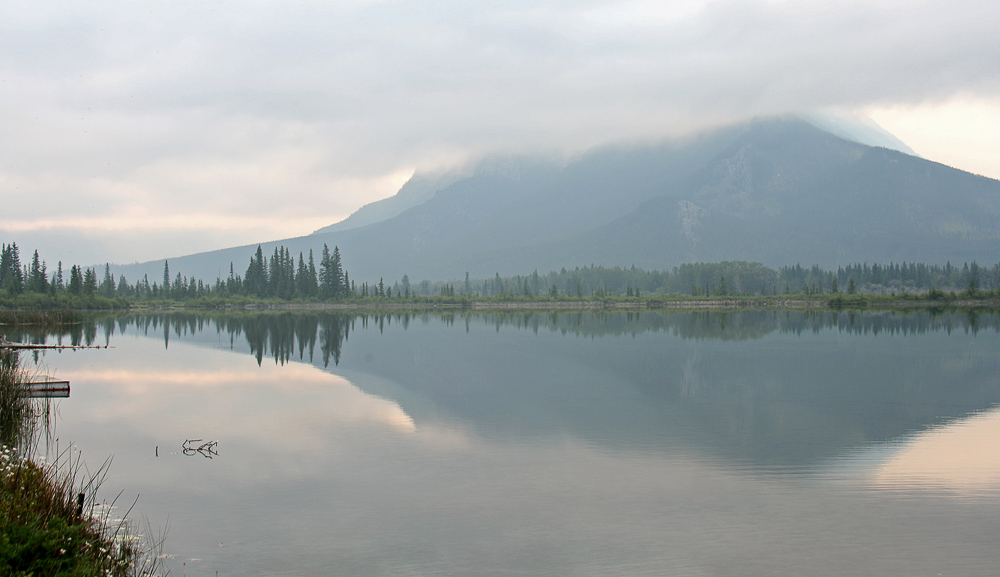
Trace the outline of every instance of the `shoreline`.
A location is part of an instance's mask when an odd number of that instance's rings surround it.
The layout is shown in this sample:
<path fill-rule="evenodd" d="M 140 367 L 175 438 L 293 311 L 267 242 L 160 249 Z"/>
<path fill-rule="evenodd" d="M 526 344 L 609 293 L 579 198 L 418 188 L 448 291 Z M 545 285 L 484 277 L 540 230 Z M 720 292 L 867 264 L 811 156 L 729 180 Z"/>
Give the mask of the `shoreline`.
<path fill-rule="evenodd" d="M 1000 311 L 1000 297 L 970 298 L 958 295 L 939 299 L 916 297 L 903 298 L 884 296 L 841 295 L 808 297 L 794 296 L 683 298 L 673 297 L 626 298 L 564 300 L 503 300 L 481 299 L 376 300 L 336 302 L 278 302 L 194 303 L 178 302 L 136 303 L 123 307 L 87 309 L 51 308 L 0 309 L 0 326 L 39 323 L 73 324 L 82 320 L 78 315 L 174 311 L 213 312 L 292 311 L 392 312 L 525 311 L 545 312 L 604 311 L 786 310 L 928 310 L 947 309 Z"/>
<path fill-rule="evenodd" d="M 255 311 L 281 310 L 286 311 L 409 311 L 424 312 L 447 311 L 592 311 L 719 310 L 831 310 L 854 309 L 878 310 L 933 309 L 1000 309 L 1000 299 L 914 300 L 903 299 L 887 300 L 854 299 L 832 302 L 828 299 L 794 299 L 748 298 L 664 300 L 611 301 L 597 300 L 573 301 L 478 301 L 435 303 L 407 302 L 337 303 L 258 303 L 238 305 L 225 305 L 220 307 L 200 310 Z M 165 308 L 193 310 L 199 307 L 172 306 Z M 142 310 L 146 307 L 133 307 L 132 310 Z"/>

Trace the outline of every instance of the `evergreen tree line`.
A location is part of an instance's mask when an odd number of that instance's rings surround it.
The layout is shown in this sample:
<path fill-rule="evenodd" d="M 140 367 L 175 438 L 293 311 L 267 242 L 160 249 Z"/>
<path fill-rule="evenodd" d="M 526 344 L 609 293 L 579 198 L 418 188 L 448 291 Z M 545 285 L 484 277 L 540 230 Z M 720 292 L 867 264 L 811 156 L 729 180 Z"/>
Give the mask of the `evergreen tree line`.
<path fill-rule="evenodd" d="M 360 290 L 350 279 L 349 274 L 343 267 L 339 248 L 335 246 L 332 251 L 324 244 L 318 265 L 312 250 L 306 255 L 300 251 L 296 260 L 286 246 L 276 247 L 271 255 L 265 256 L 260 245 L 251 259 L 243 275 L 238 274 L 232 262 L 227 278 L 217 278 L 214 284 L 205 283 L 200 279 L 185 277 L 179 271 L 172 279 L 168 261 L 164 261 L 163 282 L 150 284 L 146 276 L 133 286 L 123 282 L 126 291 L 118 294 L 125 297 L 137 298 L 186 300 L 196 298 L 219 297 L 223 298 L 240 296 L 267 299 L 339 300 L 356 296 L 363 292 L 368 293 L 368 284 L 363 284 Z"/>
<path fill-rule="evenodd" d="M 106 265 L 104 279 L 99 283 L 96 271 L 91 268 L 85 268 L 73 265 L 68 272 L 68 278 L 64 273 L 62 263 L 58 263 L 57 268 L 50 277 L 47 272 L 47 265 L 35 250 L 29 265 L 21 265 L 19 250 L 16 242 L 9 245 L 2 245 L 0 252 L 0 294 L 15 296 L 27 293 L 40 294 L 49 294 L 66 293 L 74 295 L 89 295 L 114 296 L 116 286 Z"/>
<path fill-rule="evenodd" d="M 973 294 L 996 292 L 1000 286 L 1000 263 L 986 268 L 974 262 L 961 265 L 929 265 L 924 263 L 854 264 L 827 270 L 815 265 L 809 268 L 798 265 L 773 269 L 760 263 L 737 261 L 726 261 L 717 263 L 685 263 L 668 270 L 649 271 L 637 268 L 593 266 L 564 269 L 541 275 L 536 271 L 531 274 L 471 280 L 467 275 L 464 282 L 430 284 L 425 281 L 417 285 L 414 294 L 452 294 L 476 296 L 534 297 L 538 296 L 596 298 L 615 296 L 633 297 L 655 295 L 730 296 L 760 296 L 765 295 L 871 293 L 877 294 L 926 293 L 933 291 L 952 291 Z"/>
<path fill-rule="evenodd" d="M 277 247 L 269 257 L 265 257 L 259 245 L 244 274 L 238 275 L 232 262 L 228 277 L 217 279 L 212 283 L 178 273 L 171 274 L 169 261 L 164 261 L 163 278 L 151 281 L 147 275 L 131 284 L 122 274 L 116 280 L 110 271 L 110 264 L 105 264 L 102 278 L 94 268 L 71 266 L 68 277 L 64 276 L 62 261 L 58 263 L 56 271 L 49 275 L 46 264 L 35 251 L 30 265 L 21 265 L 18 244 L 3 245 L 0 254 L 0 295 L 11 296 L 30 294 L 97 296 L 135 300 L 185 300 L 214 297 L 250 297 L 268 299 L 340 300 L 351 298 L 393 298 L 393 289 L 380 280 L 377 285 L 355 284 L 343 267 L 339 248 L 335 246 L 332 251 L 324 244 L 318 265 L 311 249 L 306 257 L 301 251 L 296 260 L 285 246 Z"/>
<path fill-rule="evenodd" d="M 667 270 L 595 266 L 565 268 L 542 275 L 535 271 L 528 275 L 472 279 L 467 272 L 464 281 L 412 283 L 407 275 L 389 285 L 381 278 L 377 284 L 355 283 L 343 267 L 339 248 L 324 245 L 317 264 L 312 250 L 295 258 L 285 246 L 278 246 L 267 258 L 259 245 L 242 276 L 231 262 L 228 277 L 209 282 L 172 272 L 166 260 L 161 282 L 151 282 L 147 275 L 131 284 L 122 274 L 115 280 L 107 263 L 101 276 L 95 269 L 72 265 L 65 274 L 62 262 L 51 272 L 35 250 L 29 264 L 22 264 L 16 242 L 0 249 L 0 295 L 61 294 L 142 300 L 248 297 L 266 299 L 336 300 L 409 298 L 417 296 L 527 298 L 576 298 L 635 297 L 655 295 L 731 296 L 864 293 L 930 293 L 951 291 L 980 296 L 1000 292 L 1000 263 L 987 268 L 973 261 L 959 266 L 918 263 L 854 264 L 827 270 L 816 265 L 806 268 L 798 264 L 775 269 L 754 262 L 685 263 Z"/>
<path fill-rule="evenodd" d="M 780 282 L 783 291 L 816 294 L 847 292 L 859 292 L 885 294 L 906 292 L 921 293 L 932 291 L 978 292 L 996 291 L 1000 284 L 1000 263 L 990 267 L 983 267 L 974 261 L 958 267 L 949 262 L 942 266 L 914 262 L 890 263 L 886 265 L 862 263 L 839 267 L 836 271 L 827 271 L 815 266 L 807 269 L 800 266 L 784 267 L 779 270 Z"/>

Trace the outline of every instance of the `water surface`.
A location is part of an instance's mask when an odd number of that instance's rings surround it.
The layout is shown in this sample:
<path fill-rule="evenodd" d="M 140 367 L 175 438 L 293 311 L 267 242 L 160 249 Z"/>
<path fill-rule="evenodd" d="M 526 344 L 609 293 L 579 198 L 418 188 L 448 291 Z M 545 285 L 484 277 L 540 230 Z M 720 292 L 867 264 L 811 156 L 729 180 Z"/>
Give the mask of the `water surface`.
<path fill-rule="evenodd" d="M 735 313 L 674 313 L 354 316 L 329 314 L 151 315 L 113 318 L 45 338 L 50 342 L 108 343 L 114 348 L 42 355 L 49 373 L 72 382 L 72 395 L 58 404 L 57 432 L 62 446 L 71 441 L 91 464 L 114 455 L 105 497 L 140 498 L 137 507 L 156 526 L 170 522 L 166 551 L 174 574 L 218 575 L 991 575 L 1000 562 L 996 521 L 1000 512 L 1000 320 L 993 315 L 868 313 L 739 312 Z M 182 450 L 185 440 L 219 441 L 214 455 Z"/>

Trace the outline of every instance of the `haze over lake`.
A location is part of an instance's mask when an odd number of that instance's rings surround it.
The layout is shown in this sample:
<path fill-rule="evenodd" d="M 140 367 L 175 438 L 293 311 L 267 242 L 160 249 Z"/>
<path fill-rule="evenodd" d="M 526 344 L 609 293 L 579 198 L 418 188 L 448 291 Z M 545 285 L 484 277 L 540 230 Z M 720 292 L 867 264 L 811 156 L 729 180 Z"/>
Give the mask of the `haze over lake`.
<path fill-rule="evenodd" d="M 984 575 L 1000 561 L 995 521 L 1000 510 L 1000 463 L 994 443 L 1000 424 L 1000 319 L 996 315 L 746 311 L 733 313 L 600 313 L 488 315 L 174 314 L 121 316 L 46 337 L 48 341 L 107 343 L 113 348 L 43 355 L 48 372 L 72 381 L 72 396 L 57 404 L 56 433 L 62 448 L 72 441 L 90 464 L 115 456 L 103 497 L 131 503 L 156 526 L 170 525 L 166 548 L 174 573 L 221 575 L 847 575 Z M 187 440 L 215 441 L 214 452 L 183 451 Z M 7 336 L 40 341 L 39 333 Z"/>
<path fill-rule="evenodd" d="M 1000 562 L 1000 6 L 997 0 L 818 2 L 759 0 L 507 0 L 403 2 L 372 0 L 72 2 L 0 2 L 0 526 L 0 575 L 134 573 L 138 576 L 559 577 L 996 576 Z M 59 479 L 97 471 L 113 516 L 94 519 L 94 491 Z M 166 530 L 162 557 L 133 554 L 121 528 L 152 538 Z M 168 571 L 142 568 L 151 559 L 165 561 Z"/>

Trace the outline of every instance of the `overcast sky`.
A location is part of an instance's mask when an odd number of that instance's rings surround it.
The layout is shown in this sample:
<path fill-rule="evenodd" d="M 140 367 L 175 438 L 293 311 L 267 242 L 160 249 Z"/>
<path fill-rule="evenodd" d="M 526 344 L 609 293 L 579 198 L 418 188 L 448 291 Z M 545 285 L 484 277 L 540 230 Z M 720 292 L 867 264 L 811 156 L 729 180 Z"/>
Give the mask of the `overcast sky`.
<path fill-rule="evenodd" d="M 130 262 L 301 235 L 340 220 L 367 202 L 390 195 L 415 171 L 445 168 L 489 152 L 569 154 L 604 143 L 656 139 L 760 115 L 825 109 L 869 115 L 925 157 L 997 178 L 1000 172 L 1000 1 L 961 1 L 601 1 L 259 1 L 4 1 L 0 6 L 0 235 L 27 250 L 38 248 L 48 263 Z"/>

